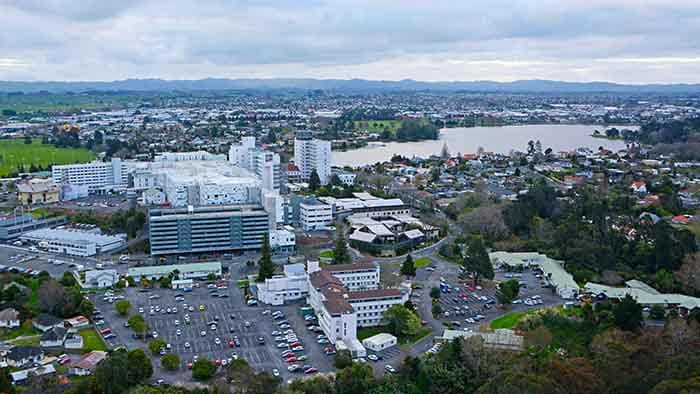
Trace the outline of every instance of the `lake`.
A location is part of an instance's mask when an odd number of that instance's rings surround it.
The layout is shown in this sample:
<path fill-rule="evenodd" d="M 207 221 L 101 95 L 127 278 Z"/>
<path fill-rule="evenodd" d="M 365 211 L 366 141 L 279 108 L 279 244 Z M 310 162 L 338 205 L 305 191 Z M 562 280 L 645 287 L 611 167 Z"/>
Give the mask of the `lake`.
<path fill-rule="evenodd" d="M 596 150 L 600 146 L 615 151 L 627 147 L 623 140 L 609 140 L 590 136 L 596 129 L 603 133 L 605 129 L 614 126 L 588 125 L 527 125 L 491 127 L 456 128 L 442 129 L 438 140 L 430 140 L 414 142 L 390 142 L 380 146 L 372 145 L 358 149 L 344 151 L 332 151 L 332 166 L 349 166 L 354 167 L 388 161 L 396 154 L 411 158 L 415 156 L 426 158 L 432 155 L 440 154 L 443 144 L 447 144 L 448 149 L 451 154 L 462 153 L 475 153 L 479 147 L 483 147 L 485 151 L 508 154 L 511 150 L 526 151 L 528 140 L 541 141 L 543 150 L 551 147 L 554 152 L 573 150 L 580 147 L 586 147 Z M 618 126 L 632 129 L 636 126 Z"/>

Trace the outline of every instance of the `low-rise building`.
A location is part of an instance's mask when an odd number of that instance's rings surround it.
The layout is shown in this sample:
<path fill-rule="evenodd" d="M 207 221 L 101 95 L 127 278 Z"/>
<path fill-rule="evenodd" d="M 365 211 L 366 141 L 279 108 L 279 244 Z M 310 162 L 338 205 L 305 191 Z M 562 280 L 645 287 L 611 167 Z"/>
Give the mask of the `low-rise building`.
<path fill-rule="evenodd" d="M 42 332 L 46 332 L 50 330 L 55 327 L 63 327 L 64 325 L 62 320 L 52 315 L 47 314 L 43 313 L 32 319 L 32 326 Z"/>
<path fill-rule="evenodd" d="M 40 339 L 40 346 L 43 348 L 55 348 L 62 347 L 68 333 L 68 330 L 62 327 L 53 327 L 53 328 L 43 333 Z"/>
<path fill-rule="evenodd" d="M 92 351 L 84 356 L 80 361 L 74 364 L 70 367 L 69 371 L 70 375 L 83 376 L 91 375 L 102 361 L 106 359 L 107 353 L 103 351 Z"/>
<path fill-rule="evenodd" d="M 24 368 L 41 362 L 44 357 L 44 352 L 40 347 L 34 346 L 16 346 L 11 348 L 6 355 L 6 362 L 8 366 L 16 368 Z"/>
<path fill-rule="evenodd" d="M 471 332 L 460 330 L 452 330 L 446 329 L 441 336 L 434 337 L 436 342 L 450 342 L 457 338 L 462 338 L 467 339 L 475 337 L 482 339 L 485 347 L 492 349 L 515 351 L 522 351 L 524 344 L 524 338 L 513 330 L 507 329 L 497 329 L 492 332 Z"/>
<path fill-rule="evenodd" d="M 5 328 L 11 328 L 9 329 L 20 327 L 21 323 L 19 319 L 19 312 L 13 308 L 6 308 L 0 312 L 0 327 Z"/>
<path fill-rule="evenodd" d="M 60 188 L 50 179 L 33 178 L 22 182 L 18 182 L 16 186 L 17 186 L 18 199 L 21 204 L 25 205 L 54 203 L 60 201 Z"/>
<path fill-rule="evenodd" d="M 212 274 L 220 278 L 222 271 L 222 267 L 221 262 L 207 262 L 205 263 L 179 264 L 177 265 L 165 265 L 141 267 L 133 267 L 128 269 L 128 275 L 137 281 L 143 279 L 156 280 L 169 275 L 177 271 L 179 279 L 188 279 L 205 278 Z"/>
<path fill-rule="evenodd" d="M 276 275 L 256 285 L 257 294 L 257 298 L 260 302 L 271 305 L 282 305 L 286 302 L 305 298 L 308 294 L 308 276 L 305 269 L 304 264 L 297 263 L 295 264 L 288 264 L 284 266 L 283 275 Z"/>
<path fill-rule="evenodd" d="M 316 199 L 309 199 L 299 204 L 300 216 L 300 225 L 304 231 L 312 231 L 328 229 L 333 223 L 333 210 L 332 206 L 323 203 Z"/>
<path fill-rule="evenodd" d="M 593 296 L 599 299 L 607 299 L 620 300 L 628 295 L 635 299 L 638 303 L 644 306 L 661 306 L 667 308 L 679 308 L 686 312 L 696 309 L 700 309 L 700 298 L 681 294 L 667 293 L 662 293 L 645 283 L 637 280 L 632 280 L 625 282 L 625 287 L 615 287 L 589 282 L 584 285 L 584 292 Z"/>
<path fill-rule="evenodd" d="M 20 238 L 24 241 L 46 246 L 49 252 L 74 256 L 87 257 L 99 254 L 112 252 L 118 250 L 126 245 L 126 234 L 114 235 L 106 235 L 97 233 L 90 231 L 84 231 L 73 229 L 57 228 L 55 229 L 41 229 L 28 232 L 23 234 Z"/>
<path fill-rule="evenodd" d="M 82 287 L 91 288 L 107 288 L 112 287 L 119 281 L 119 276 L 116 270 L 112 269 L 105 270 L 90 270 L 85 272 L 85 280 Z"/>
<path fill-rule="evenodd" d="M 560 297 L 567 299 L 573 299 L 577 297 L 580 292 L 580 288 L 571 274 L 567 272 L 563 266 L 563 262 L 552 259 L 543 254 L 532 252 L 518 252 L 514 253 L 498 251 L 489 253 L 490 260 L 495 267 L 507 266 L 511 268 L 525 268 L 532 267 L 542 271 L 543 279 L 553 288 Z"/>
<path fill-rule="evenodd" d="M 364 347 L 375 352 L 380 352 L 390 348 L 397 344 L 397 338 L 391 334 L 385 333 L 381 333 L 365 339 L 362 342 Z"/>

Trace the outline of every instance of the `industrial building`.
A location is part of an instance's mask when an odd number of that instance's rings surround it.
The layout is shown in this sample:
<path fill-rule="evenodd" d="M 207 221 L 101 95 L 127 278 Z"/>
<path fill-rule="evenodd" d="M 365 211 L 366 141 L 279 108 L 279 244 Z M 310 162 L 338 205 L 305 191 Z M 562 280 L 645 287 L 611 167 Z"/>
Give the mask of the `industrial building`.
<path fill-rule="evenodd" d="M 24 232 L 60 225 L 67 223 L 67 218 L 64 216 L 51 217 L 45 218 L 35 218 L 29 214 L 14 214 L 4 215 L 0 214 L 0 242 L 5 242 L 15 240 L 21 236 Z"/>
<path fill-rule="evenodd" d="M 177 208 L 151 209 L 148 216 L 150 245 L 152 255 L 182 254 L 212 252 L 229 252 L 234 251 L 257 250 L 261 248 L 264 237 L 270 231 L 268 214 L 261 205 L 231 205 L 229 206 L 216 206 Z"/>
<path fill-rule="evenodd" d="M 87 257 L 99 254 L 113 252 L 120 249 L 126 245 L 126 234 L 114 235 L 106 235 L 89 231 L 84 231 L 73 229 L 57 228 L 55 229 L 40 229 L 24 233 L 20 238 L 23 241 L 37 244 L 41 247 L 48 249 L 49 252 L 76 256 Z"/>

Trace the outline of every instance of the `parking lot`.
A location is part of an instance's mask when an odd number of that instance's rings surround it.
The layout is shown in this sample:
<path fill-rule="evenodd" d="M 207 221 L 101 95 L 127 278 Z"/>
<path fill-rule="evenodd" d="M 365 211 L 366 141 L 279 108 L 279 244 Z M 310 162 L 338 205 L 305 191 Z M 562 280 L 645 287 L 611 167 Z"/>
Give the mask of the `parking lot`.
<path fill-rule="evenodd" d="M 272 372 L 276 369 L 284 380 L 296 375 L 287 371 L 288 364 L 280 354 L 289 347 L 278 346 L 272 335 L 272 331 L 283 331 L 272 317 L 272 312 L 280 310 L 304 348 L 298 355 L 306 355 L 303 365 L 310 365 L 322 372 L 331 371 L 332 358 L 322 353 L 323 345 L 317 344 L 317 334 L 308 330 L 299 310 L 301 305 L 286 305 L 282 307 L 247 306 L 244 301 L 243 291 L 237 285 L 237 279 L 226 280 L 226 289 L 220 289 L 215 292 L 226 296 L 212 297 L 206 283 L 202 282 L 190 292 L 167 289 L 152 289 L 147 292 L 135 288 L 127 289 L 121 294 L 132 304 L 131 314 L 141 313 L 148 324 L 151 337 L 154 331 L 158 338 L 171 345 L 170 351 L 180 356 L 183 366 L 176 374 L 160 370 L 160 362 L 154 357 L 158 377 L 173 383 L 183 383 L 191 380 L 191 373 L 185 366 L 196 357 L 222 361 L 240 357 L 246 360 L 258 371 Z M 147 342 L 134 338 L 133 331 L 123 325 L 127 319 L 118 315 L 113 305 L 99 296 L 94 299 L 105 320 L 105 327 L 111 327 L 116 337 L 108 340 L 112 347 L 123 346 L 129 349 L 147 347 Z M 261 335 L 264 339 L 264 345 L 257 341 Z M 177 302 L 175 296 L 184 297 Z M 185 322 L 187 315 L 189 323 Z"/>

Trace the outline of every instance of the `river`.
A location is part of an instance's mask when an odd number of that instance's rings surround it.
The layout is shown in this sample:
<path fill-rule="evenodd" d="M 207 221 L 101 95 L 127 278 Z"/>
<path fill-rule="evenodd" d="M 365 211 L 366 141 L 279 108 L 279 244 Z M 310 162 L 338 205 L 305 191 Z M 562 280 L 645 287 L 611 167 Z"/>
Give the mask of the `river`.
<path fill-rule="evenodd" d="M 372 145 L 357 149 L 345 151 L 332 151 L 332 166 L 348 166 L 355 167 L 387 161 L 397 154 L 411 158 L 415 156 L 426 158 L 432 155 L 439 155 L 445 142 L 450 154 L 463 153 L 474 153 L 482 146 L 486 152 L 508 153 L 513 150 L 526 151 L 530 140 L 541 141 L 543 149 L 551 147 L 554 152 L 573 150 L 580 147 L 587 147 L 595 150 L 600 146 L 615 151 L 626 147 L 624 141 L 595 138 L 591 136 L 596 129 L 603 133 L 605 129 L 614 126 L 590 125 L 559 125 L 544 124 L 540 125 L 527 125 L 492 127 L 454 128 L 442 129 L 438 140 L 430 140 L 414 142 L 392 142 L 386 143 L 382 146 Z M 618 126 L 618 128 L 627 128 L 634 129 L 636 126 Z"/>

